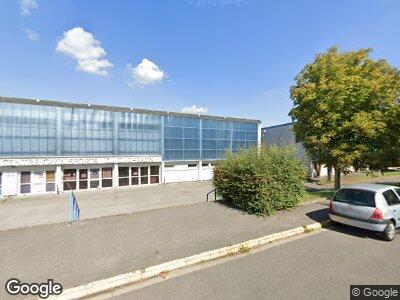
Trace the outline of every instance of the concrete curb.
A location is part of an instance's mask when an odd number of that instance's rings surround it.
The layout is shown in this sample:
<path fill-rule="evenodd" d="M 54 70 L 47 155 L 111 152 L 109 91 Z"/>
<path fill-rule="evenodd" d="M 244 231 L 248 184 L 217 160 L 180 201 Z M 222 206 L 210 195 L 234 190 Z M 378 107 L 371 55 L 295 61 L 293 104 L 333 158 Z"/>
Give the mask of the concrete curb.
<path fill-rule="evenodd" d="M 306 233 L 320 229 L 327 225 L 330 221 L 326 221 L 321 223 L 317 222 L 312 224 L 268 235 L 233 245 L 209 251 L 183 258 L 123 274 L 100 280 L 76 287 L 64 290 L 62 294 L 58 296 L 52 296 L 48 299 L 79 299 L 91 296 L 126 285 L 135 283 L 175 270 L 223 257 L 247 252 L 251 249 L 257 248 L 270 243 L 301 234 Z"/>

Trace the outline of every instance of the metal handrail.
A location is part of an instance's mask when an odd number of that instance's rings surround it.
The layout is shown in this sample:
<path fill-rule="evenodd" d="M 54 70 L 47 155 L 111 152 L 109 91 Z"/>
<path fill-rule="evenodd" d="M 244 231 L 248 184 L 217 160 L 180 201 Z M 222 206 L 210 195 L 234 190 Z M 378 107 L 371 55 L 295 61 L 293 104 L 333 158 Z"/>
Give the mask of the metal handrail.
<path fill-rule="evenodd" d="M 209 200 L 209 195 L 214 192 L 214 201 L 218 200 L 217 199 L 217 193 L 216 195 L 217 188 L 214 188 L 214 189 L 207 193 L 206 198 L 207 196 L 207 203 Z"/>

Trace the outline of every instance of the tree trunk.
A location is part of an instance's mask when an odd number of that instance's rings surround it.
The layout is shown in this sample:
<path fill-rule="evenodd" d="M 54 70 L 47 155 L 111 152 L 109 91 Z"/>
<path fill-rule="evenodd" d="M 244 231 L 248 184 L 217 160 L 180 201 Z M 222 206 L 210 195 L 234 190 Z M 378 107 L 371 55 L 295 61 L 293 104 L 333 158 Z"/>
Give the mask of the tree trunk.
<path fill-rule="evenodd" d="M 335 168 L 335 176 L 334 189 L 336 190 L 340 189 L 341 183 L 341 172 L 340 168 Z"/>
<path fill-rule="evenodd" d="M 327 168 L 327 181 L 330 182 L 332 181 L 332 166 L 328 165 Z"/>
<path fill-rule="evenodd" d="M 313 168 L 314 168 L 316 175 L 314 176 L 318 178 L 319 177 L 320 177 L 321 166 L 322 165 L 316 162 L 311 163 L 313 164 Z"/>

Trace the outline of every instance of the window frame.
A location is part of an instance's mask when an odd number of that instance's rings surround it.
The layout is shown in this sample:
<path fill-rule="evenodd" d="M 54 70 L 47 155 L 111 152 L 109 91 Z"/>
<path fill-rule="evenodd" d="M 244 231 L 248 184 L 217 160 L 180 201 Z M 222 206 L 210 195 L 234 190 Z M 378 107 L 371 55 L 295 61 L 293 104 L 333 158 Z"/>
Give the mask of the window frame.
<path fill-rule="evenodd" d="M 399 205 L 400 203 L 400 199 L 396 192 L 395 193 L 394 189 L 388 189 L 383 192 L 382 193 L 383 198 L 384 198 L 388 206 L 392 206 Z M 394 195 L 395 199 L 397 199 L 397 202 L 392 203 L 392 201 L 390 204 L 387 197 L 386 196 L 387 193 L 391 193 L 390 192 Z"/>

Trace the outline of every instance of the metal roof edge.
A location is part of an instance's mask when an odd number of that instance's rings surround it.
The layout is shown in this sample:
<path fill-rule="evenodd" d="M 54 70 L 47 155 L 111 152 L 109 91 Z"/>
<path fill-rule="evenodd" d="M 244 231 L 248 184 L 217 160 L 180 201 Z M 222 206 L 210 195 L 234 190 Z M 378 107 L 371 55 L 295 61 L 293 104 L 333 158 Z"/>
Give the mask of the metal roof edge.
<path fill-rule="evenodd" d="M 275 125 L 265 127 L 261 128 L 262 130 L 265 129 L 269 129 L 273 128 L 282 127 L 294 124 L 295 123 L 297 122 L 289 122 L 287 123 L 286 123 Z"/>
<path fill-rule="evenodd" d="M 75 108 L 90 109 L 104 110 L 122 112 L 133 112 L 140 113 L 155 114 L 167 116 L 175 116 L 197 118 L 211 119 L 244 122 L 259 123 L 260 125 L 261 120 L 232 117 L 228 117 L 209 115 L 199 114 L 195 114 L 176 112 L 172 112 L 155 110 L 135 108 L 131 108 L 114 106 L 94 104 L 89 104 L 68 102 L 51 100 L 47 100 L 27 98 L 9 97 L 4 96 L 0 96 L 0 102 L 22 104 L 65 107 Z"/>

